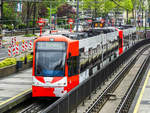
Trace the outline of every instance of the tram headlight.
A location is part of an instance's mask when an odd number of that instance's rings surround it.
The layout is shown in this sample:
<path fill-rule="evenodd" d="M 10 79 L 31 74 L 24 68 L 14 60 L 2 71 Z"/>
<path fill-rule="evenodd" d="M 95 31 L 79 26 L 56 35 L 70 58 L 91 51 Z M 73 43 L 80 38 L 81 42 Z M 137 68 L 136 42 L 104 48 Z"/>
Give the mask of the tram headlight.
<path fill-rule="evenodd" d="M 59 86 L 65 86 L 67 84 L 65 83 L 58 83 Z"/>

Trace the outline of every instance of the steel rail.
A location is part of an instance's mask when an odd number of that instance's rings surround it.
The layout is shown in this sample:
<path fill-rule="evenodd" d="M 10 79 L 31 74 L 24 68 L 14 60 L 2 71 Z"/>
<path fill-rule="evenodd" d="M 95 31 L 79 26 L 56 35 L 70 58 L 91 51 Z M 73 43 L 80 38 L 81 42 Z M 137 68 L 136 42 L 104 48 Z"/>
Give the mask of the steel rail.
<path fill-rule="evenodd" d="M 150 55 L 147 56 L 147 57 L 142 64 L 142 65 L 139 70 L 137 74 L 134 79 L 134 80 L 130 86 L 128 90 L 120 103 L 117 108 L 115 112 L 118 113 L 123 113 L 121 112 L 125 113 L 128 113 L 129 108 L 130 110 L 130 105 L 131 105 L 135 95 L 141 82 L 143 76 L 146 70 L 145 66 L 146 67 L 148 67 L 148 65 L 150 61 Z"/>
<path fill-rule="evenodd" d="M 40 99 L 36 100 L 37 99 L 33 100 L 33 102 L 31 104 L 24 108 L 20 111 L 17 113 L 44 113 L 42 111 L 55 102 L 57 99 L 53 99 L 47 100 L 48 99 L 44 100 L 46 99 Z"/>
<path fill-rule="evenodd" d="M 40 111 L 42 109 L 46 107 L 48 107 L 44 105 L 46 104 L 42 103 L 34 103 L 30 105 L 24 109 L 20 112 L 18 113 L 36 113 Z"/>
<path fill-rule="evenodd" d="M 109 93 L 112 93 L 117 87 L 122 80 L 125 76 L 127 72 L 131 69 L 134 64 L 145 50 L 150 47 L 150 45 L 148 45 L 142 49 L 138 54 L 138 55 L 131 59 L 130 61 L 122 70 L 115 78 L 106 88 L 100 95 L 92 105 L 92 106 L 87 109 L 85 113 L 88 113 L 97 112 L 101 109 L 108 99 L 109 99 L 110 95 Z"/>

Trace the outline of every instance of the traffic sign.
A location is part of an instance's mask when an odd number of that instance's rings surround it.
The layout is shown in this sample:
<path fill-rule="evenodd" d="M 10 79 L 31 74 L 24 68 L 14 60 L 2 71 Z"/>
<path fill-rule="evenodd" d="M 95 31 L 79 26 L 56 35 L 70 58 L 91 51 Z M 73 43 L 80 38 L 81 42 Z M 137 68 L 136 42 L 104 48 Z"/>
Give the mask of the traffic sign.
<path fill-rule="evenodd" d="M 74 22 L 75 21 L 71 18 L 69 18 L 68 22 L 69 24 L 73 24 Z"/>

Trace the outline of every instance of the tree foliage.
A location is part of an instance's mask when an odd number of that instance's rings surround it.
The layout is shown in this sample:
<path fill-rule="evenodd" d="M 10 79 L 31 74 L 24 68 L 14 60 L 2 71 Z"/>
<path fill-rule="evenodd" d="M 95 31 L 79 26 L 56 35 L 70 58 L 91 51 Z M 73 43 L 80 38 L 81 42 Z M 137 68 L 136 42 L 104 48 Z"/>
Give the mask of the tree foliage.
<path fill-rule="evenodd" d="M 133 7 L 132 0 L 124 0 L 122 3 L 123 7 L 125 7 L 128 11 L 132 11 Z"/>
<path fill-rule="evenodd" d="M 137 0 L 83 0 L 84 2 L 84 9 L 87 10 L 85 9 L 90 9 L 94 11 L 96 9 L 98 13 L 107 13 L 115 9 L 120 10 L 128 10 L 130 12 L 135 9 L 135 8 L 137 5 L 137 9 L 139 5 L 141 5 L 139 1 Z M 143 4 L 141 8 L 144 8 L 144 6 Z M 143 2 L 143 0 L 140 1 Z M 135 5 L 136 3 L 136 6 Z"/>
<path fill-rule="evenodd" d="M 11 4 L 7 3 L 4 3 L 3 6 L 3 20 L 5 20 L 4 23 L 7 23 L 12 24 L 13 22 L 16 18 L 17 13 L 14 11 L 14 5 L 16 4 L 12 3 Z M 8 21 L 8 20 L 12 20 L 13 21 Z"/>
<path fill-rule="evenodd" d="M 106 1 L 104 4 L 104 10 L 107 14 L 109 12 L 117 6 L 117 5 L 112 2 L 113 1 L 107 0 Z"/>
<path fill-rule="evenodd" d="M 83 0 L 84 1 L 80 3 L 80 11 L 84 10 L 86 11 L 90 10 L 91 11 L 93 15 L 97 15 L 97 17 L 108 14 L 109 12 L 117 9 L 118 10 L 127 10 L 130 12 L 134 12 L 135 9 L 139 10 L 141 7 L 141 9 L 145 9 L 145 7 L 143 3 L 146 0 Z M 67 17 L 71 17 L 76 15 L 76 9 L 72 8 L 74 7 L 66 3 L 67 0 L 42 0 L 42 2 L 36 3 L 36 21 L 38 17 L 47 18 L 49 18 L 50 12 L 50 5 L 51 7 L 51 14 L 57 14 L 58 17 L 67 16 Z M 14 20 L 18 21 L 19 20 L 23 23 L 27 22 L 26 21 L 27 15 L 27 2 L 22 2 L 23 6 L 23 11 L 19 13 L 17 11 L 16 13 L 16 8 L 17 2 L 8 2 L 4 1 L 3 10 L 3 15 L 4 13 L 3 19 L 6 20 Z M 32 2 L 30 2 L 30 7 L 28 7 L 30 11 L 29 14 L 29 20 L 32 21 L 33 19 L 34 7 L 34 3 Z M 7 22 L 8 24 L 12 24 L 14 22 L 8 21 Z M 149 11 L 150 9 L 150 0 L 148 0 L 149 5 Z M 79 1 L 83 1 L 81 0 L 79 0 Z M 119 3 L 119 7 L 118 5 Z"/>
<path fill-rule="evenodd" d="M 48 11 L 47 7 L 46 7 L 42 4 L 38 4 L 38 13 L 39 17 L 40 17 L 44 18 L 48 16 Z"/>
<path fill-rule="evenodd" d="M 61 5 L 60 5 L 57 10 L 57 16 L 60 17 L 67 16 L 68 18 L 74 16 L 76 13 L 75 9 L 70 5 L 66 3 Z"/>

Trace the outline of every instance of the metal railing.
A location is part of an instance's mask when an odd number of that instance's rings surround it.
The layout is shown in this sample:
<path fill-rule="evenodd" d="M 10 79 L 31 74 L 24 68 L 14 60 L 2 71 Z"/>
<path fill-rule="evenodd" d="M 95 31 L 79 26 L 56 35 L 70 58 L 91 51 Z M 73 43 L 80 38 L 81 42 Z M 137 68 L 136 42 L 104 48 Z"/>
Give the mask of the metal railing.
<path fill-rule="evenodd" d="M 46 113 L 69 113 L 73 110 L 76 109 L 77 111 L 77 106 L 81 103 L 85 104 L 84 103 L 84 99 L 88 97 L 90 98 L 90 94 L 103 84 L 105 80 L 107 80 L 111 75 L 111 74 L 115 72 L 119 67 L 123 63 L 140 47 L 141 47 L 146 44 L 150 43 L 150 39 L 145 39 L 147 40 L 144 40 L 135 44 L 132 48 L 130 48 L 119 57 L 114 60 L 93 75 L 91 76 L 86 80 L 78 86 L 68 93 L 61 98 L 56 101 L 55 103 L 48 107 L 43 111 L 41 112 Z M 89 69 L 92 70 L 92 69 L 93 68 Z"/>

